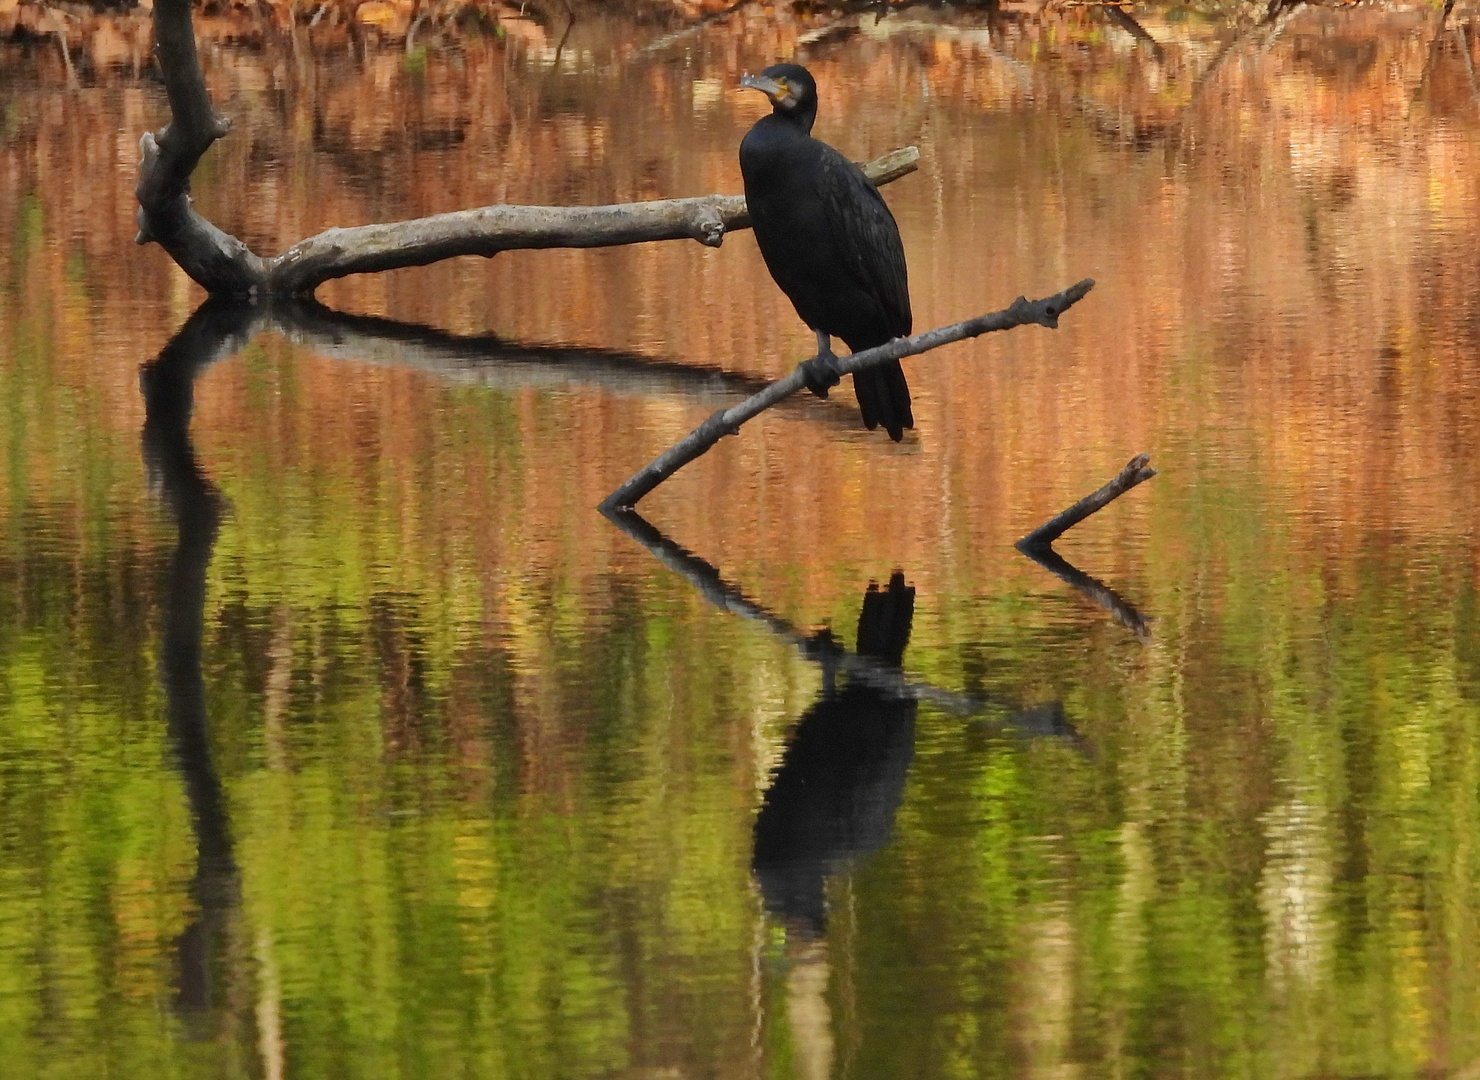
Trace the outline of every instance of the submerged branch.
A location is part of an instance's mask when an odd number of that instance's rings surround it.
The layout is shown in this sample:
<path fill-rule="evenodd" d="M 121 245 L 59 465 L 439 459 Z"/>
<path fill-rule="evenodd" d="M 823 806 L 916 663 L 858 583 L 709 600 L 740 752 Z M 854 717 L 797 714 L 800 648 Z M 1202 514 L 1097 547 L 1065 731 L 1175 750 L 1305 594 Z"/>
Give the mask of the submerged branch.
<path fill-rule="evenodd" d="M 1115 478 L 1060 513 L 1018 541 L 1016 546 L 1019 551 L 1109 612 L 1118 623 L 1131 631 L 1143 642 L 1150 641 L 1150 632 L 1145 619 L 1137 610 L 1106 585 L 1076 568 L 1052 549 L 1052 544 L 1065 532 L 1141 483 L 1157 475 L 1149 466 L 1150 454 L 1143 453 L 1133 457 Z"/>
<path fill-rule="evenodd" d="M 1023 551 L 1047 549 L 1067 530 L 1098 511 L 1134 487 L 1156 475 L 1156 471 L 1148 467 L 1150 455 L 1142 453 L 1131 459 L 1116 477 L 1091 494 L 1086 496 L 1021 539 L 1016 546 Z"/>
<path fill-rule="evenodd" d="M 806 386 L 801 365 L 737 406 L 715 412 L 697 428 L 626 481 L 600 504 L 603 512 L 629 508 L 688 463 L 700 457 L 727 434 L 737 434 L 741 425 Z M 1087 278 L 1053 296 L 1031 302 L 1020 296 L 1007 309 L 891 342 L 836 360 L 838 374 L 846 375 L 893 360 L 919 354 L 953 342 L 1031 323 L 1057 328 L 1057 317 L 1088 293 L 1095 283 Z"/>

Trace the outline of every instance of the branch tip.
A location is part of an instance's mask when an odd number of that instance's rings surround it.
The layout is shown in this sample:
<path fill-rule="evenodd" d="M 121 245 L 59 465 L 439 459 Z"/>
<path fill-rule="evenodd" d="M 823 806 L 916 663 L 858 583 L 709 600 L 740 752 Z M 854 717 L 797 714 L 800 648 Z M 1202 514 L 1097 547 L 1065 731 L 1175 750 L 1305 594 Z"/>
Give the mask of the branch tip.
<path fill-rule="evenodd" d="M 1032 557 L 1051 550 L 1052 544 L 1065 532 L 1141 483 L 1156 475 L 1156 471 L 1147 467 L 1151 455 L 1143 452 L 1132 458 L 1116 477 L 1091 494 L 1086 496 L 1018 541 L 1018 550 Z"/>

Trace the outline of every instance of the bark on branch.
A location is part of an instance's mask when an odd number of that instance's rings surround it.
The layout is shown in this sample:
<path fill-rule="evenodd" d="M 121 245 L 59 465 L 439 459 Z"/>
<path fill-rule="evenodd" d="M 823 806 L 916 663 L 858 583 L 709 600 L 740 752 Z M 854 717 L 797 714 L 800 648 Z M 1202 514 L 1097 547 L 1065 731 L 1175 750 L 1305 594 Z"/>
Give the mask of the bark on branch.
<path fill-rule="evenodd" d="M 716 411 L 685 438 L 676 443 L 611 493 L 601 504 L 603 513 L 635 506 L 638 501 L 683 466 L 703 455 L 724 435 L 737 434 L 741 425 L 806 386 L 801 365 L 737 406 Z M 1050 297 L 1031 302 L 1020 296 L 1007 309 L 891 342 L 837 360 L 839 374 L 849 374 L 892 360 L 916 355 L 953 342 L 1031 323 L 1056 329 L 1058 316 L 1087 294 L 1095 283 L 1087 278 Z"/>
<path fill-rule="evenodd" d="M 1017 547 L 1024 552 L 1046 550 L 1067 530 L 1101 509 L 1134 487 L 1156 475 L 1156 470 L 1149 468 L 1150 454 L 1142 453 L 1131 459 L 1116 477 L 1031 532 L 1018 542 Z"/>
<path fill-rule="evenodd" d="M 461 255 L 492 256 L 511 249 L 580 248 L 615 246 L 654 241 L 691 239 L 712 247 L 720 246 L 726 233 L 750 227 L 744 196 L 716 195 L 590 207 L 556 207 L 501 205 L 451 212 L 407 221 L 330 229 L 300 242 L 267 263 L 262 291 L 283 296 L 309 293 L 325 281 L 342 276 L 422 265 Z M 917 169 L 918 149 L 908 146 L 861 165 L 875 185 L 885 184 Z"/>
<path fill-rule="evenodd" d="M 592 207 L 488 206 L 405 221 L 330 229 L 301 241 L 274 258 L 258 257 L 236 238 L 214 226 L 194 209 L 189 196 L 189 178 L 203 154 L 230 126 L 214 113 L 196 53 L 189 0 L 157 0 L 152 10 L 157 52 L 173 117 L 166 129 L 143 135 L 137 197 L 140 205 L 138 243 L 158 242 L 192 279 L 214 296 L 307 295 L 325 281 L 347 275 L 423 265 L 462 255 L 491 256 L 510 249 L 603 247 L 672 239 L 692 239 L 709 246 L 719 246 L 727 232 L 750 227 L 743 195 L 717 195 Z M 862 165 L 869 178 L 879 186 L 916 170 L 919 150 L 908 146 Z"/>

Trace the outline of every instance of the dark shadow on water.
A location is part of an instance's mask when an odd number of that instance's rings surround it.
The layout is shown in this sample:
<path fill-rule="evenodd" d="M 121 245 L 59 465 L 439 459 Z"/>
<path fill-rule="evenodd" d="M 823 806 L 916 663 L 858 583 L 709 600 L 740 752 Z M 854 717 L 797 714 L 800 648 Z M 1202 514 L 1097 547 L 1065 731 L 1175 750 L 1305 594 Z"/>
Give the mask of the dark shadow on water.
<path fill-rule="evenodd" d="M 826 930 L 825 883 L 832 869 L 886 845 L 912 760 L 917 699 L 849 679 L 842 689 L 827 689 L 800 719 L 755 822 L 752 868 L 768 909 L 804 938 L 820 938 Z M 872 583 L 865 594 L 858 623 L 857 653 L 886 665 L 898 668 L 911 632 L 915 591 L 897 571 L 883 591 Z"/>
<path fill-rule="evenodd" d="M 139 376 L 146 415 L 140 442 L 149 483 L 176 523 L 177 539 L 165 587 L 159 673 L 166 700 L 169 735 L 191 813 L 198 855 L 190 889 L 195 914 L 177 941 L 177 1011 L 191 1038 L 214 1037 L 212 1018 L 226 1004 L 221 979 L 232 917 L 240 903 L 241 886 L 225 793 L 212 755 L 210 723 L 203 672 L 204 612 L 207 574 L 225 505 L 221 494 L 199 466 L 190 434 L 195 382 L 211 365 L 234 354 L 262 333 L 277 333 L 330 357 L 421 368 L 440 376 L 500 385 L 591 383 L 619 393 L 744 397 L 765 385 L 764 380 L 607 350 L 511 344 L 489 336 L 461 336 L 383 319 L 340 314 L 311 301 L 261 303 L 210 300 L 198 308 Z M 847 411 L 834 409 L 840 419 L 852 423 Z"/>
<path fill-rule="evenodd" d="M 1027 546 L 1019 543 L 1018 550 L 1038 565 L 1078 591 L 1089 600 L 1106 611 L 1119 625 L 1132 632 L 1142 643 L 1150 643 L 1151 634 L 1147 619 L 1138 609 L 1101 581 L 1081 571 L 1048 546 Z"/>
<path fill-rule="evenodd" d="M 240 900 L 240 883 L 224 792 L 212 759 L 202 663 L 203 617 L 207 573 L 222 511 L 222 498 L 199 468 L 189 434 L 195 380 L 205 368 L 240 345 L 244 322 L 239 305 L 207 305 L 199 309 L 140 375 L 146 415 L 142 436 L 143 455 L 150 482 L 176 521 L 178 535 L 167 578 L 159 671 L 166 698 L 169 733 L 191 812 L 197 848 L 196 865 L 190 888 L 195 914 L 177 941 L 177 1009 L 191 1037 L 210 1037 L 208 1017 L 223 1003 L 215 985 L 229 920 Z"/>
<path fill-rule="evenodd" d="M 977 698 L 907 678 L 901 666 L 913 622 L 915 591 L 897 570 L 884 590 L 871 583 L 863 597 L 854 653 L 847 650 L 826 631 L 807 634 L 749 597 L 708 562 L 668 538 L 632 509 L 604 511 L 606 518 L 721 610 L 759 623 L 822 668 L 823 684 L 817 701 L 799 719 L 755 821 L 752 868 L 768 911 L 782 920 L 798 942 L 819 941 L 827 931 L 826 884 L 830 875 L 887 845 L 913 757 L 916 709 L 921 700 L 1014 738 L 1059 740 L 1087 755 L 1091 749 L 1056 701 L 1027 708 Z"/>

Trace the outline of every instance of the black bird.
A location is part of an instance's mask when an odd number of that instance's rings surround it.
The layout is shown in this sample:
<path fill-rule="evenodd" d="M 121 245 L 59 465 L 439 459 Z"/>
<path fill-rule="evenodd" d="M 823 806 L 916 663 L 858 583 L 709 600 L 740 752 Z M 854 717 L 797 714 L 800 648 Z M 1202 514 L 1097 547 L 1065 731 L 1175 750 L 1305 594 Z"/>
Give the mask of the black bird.
<path fill-rule="evenodd" d="M 803 321 L 817 333 L 818 355 L 804 367 L 810 389 L 821 396 L 839 380 L 828 338 L 840 337 L 854 353 L 911 333 L 912 323 L 905 258 L 896 222 L 876 188 L 856 165 L 830 146 L 810 136 L 818 105 L 815 81 L 806 69 L 793 63 L 771 66 L 758 76 L 745 75 L 739 85 L 767 93 L 774 111 L 756 123 L 741 142 L 739 156 L 751 223 L 768 269 Z M 881 424 L 896 442 L 913 423 L 909 388 L 898 359 L 854 374 L 854 385 L 865 425 L 871 430 Z"/>

